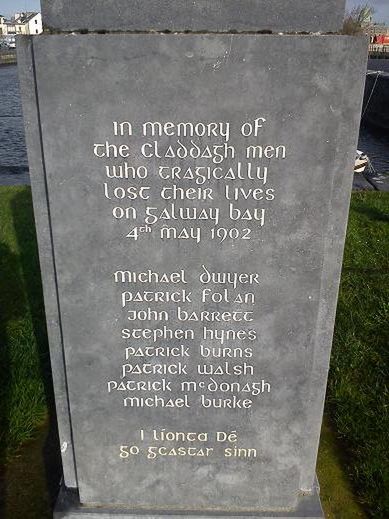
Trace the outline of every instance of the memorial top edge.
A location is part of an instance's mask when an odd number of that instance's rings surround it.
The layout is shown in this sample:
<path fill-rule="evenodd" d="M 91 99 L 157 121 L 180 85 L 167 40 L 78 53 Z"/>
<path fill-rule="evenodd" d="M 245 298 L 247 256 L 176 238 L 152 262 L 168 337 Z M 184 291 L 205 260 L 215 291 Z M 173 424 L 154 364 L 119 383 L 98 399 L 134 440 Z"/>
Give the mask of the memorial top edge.
<path fill-rule="evenodd" d="M 246 32 L 268 31 L 273 32 L 338 32 L 342 25 L 346 0 L 262 0 L 99 0 L 41 0 L 43 22 L 46 29 L 57 31 L 120 31 L 124 32 L 137 31 L 170 31 L 175 32 L 192 31 L 227 32 L 231 31 Z"/>

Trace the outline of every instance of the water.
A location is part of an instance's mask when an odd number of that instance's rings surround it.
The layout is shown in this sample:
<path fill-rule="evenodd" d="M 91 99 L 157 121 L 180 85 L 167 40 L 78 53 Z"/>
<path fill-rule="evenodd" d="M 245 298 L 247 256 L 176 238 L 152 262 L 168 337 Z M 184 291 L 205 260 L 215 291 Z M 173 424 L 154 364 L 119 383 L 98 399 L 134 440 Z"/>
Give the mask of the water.
<path fill-rule="evenodd" d="M 368 62 L 368 69 L 377 71 L 378 70 L 389 72 L 389 59 L 369 59 Z"/>
<path fill-rule="evenodd" d="M 389 132 L 384 132 L 362 124 L 360 131 L 358 145 L 358 149 L 362 151 L 369 157 L 375 171 L 380 174 L 385 173 L 389 173 Z"/>
<path fill-rule="evenodd" d="M 28 165 L 24 134 L 21 103 L 20 96 L 17 73 L 17 67 L 13 65 L 0 67 L 0 184 L 24 183 L 28 183 Z"/>
<path fill-rule="evenodd" d="M 17 66 L 10 66 L 0 67 L 0 184 L 25 183 L 29 182 L 27 169 L 28 165 L 25 143 L 20 96 L 17 73 Z M 389 132 L 385 133 L 362 125 L 359 140 L 358 148 L 369 156 L 375 171 L 379 174 L 389 172 Z M 385 69 L 389 70 L 389 60 L 369 60 L 369 68 L 381 70 Z"/>
<path fill-rule="evenodd" d="M 386 132 L 364 124 L 362 116 L 362 123 L 359 137 L 358 148 L 366 154 L 370 160 L 370 166 L 365 170 L 364 175 L 372 186 L 376 189 L 385 191 L 389 191 L 389 131 Z M 368 70 L 381 71 L 389 73 L 389 59 L 372 59 L 368 61 Z M 355 187 L 355 179 L 364 179 L 357 174 L 354 179 L 354 189 Z"/>

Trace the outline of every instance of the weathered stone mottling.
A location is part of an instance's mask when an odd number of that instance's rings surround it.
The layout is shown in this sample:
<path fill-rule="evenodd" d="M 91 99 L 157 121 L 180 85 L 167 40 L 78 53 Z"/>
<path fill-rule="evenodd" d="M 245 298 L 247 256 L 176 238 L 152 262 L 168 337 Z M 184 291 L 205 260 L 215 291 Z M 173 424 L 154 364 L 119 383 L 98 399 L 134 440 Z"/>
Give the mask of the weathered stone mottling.
<path fill-rule="evenodd" d="M 51 35 L 20 39 L 20 66 L 28 72 L 22 79 L 30 163 L 56 388 L 59 418 L 64 439 L 73 431 L 64 453 L 69 481 L 77 484 L 82 504 L 105 505 L 106 512 L 86 508 L 76 511 L 58 511 L 57 517 L 82 518 L 88 509 L 91 517 L 127 517 L 114 510 L 116 504 L 138 509 L 168 511 L 195 510 L 212 518 L 213 509 L 225 514 L 249 512 L 258 517 L 319 517 L 317 500 L 299 498 L 299 492 L 314 490 L 315 466 L 333 328 L 363 85 L 365 38 L 337 36 L 209 35 L 125 35 Z M 152 240 L 126 241 L 122 236 L 123 225 L 111 218 L 102 190 L 104 171 L 93 155 L 93 143 L 108 140 L 112 134 L 112 121 L 130 120 L 138 125 L 146 121 L 230 121 L 234 129 L 234 143 L 239 147 L 245 143 L 238 130 L 242 122 L 265 116 L 267 123 L 258 142 L 283 144 L 289 152 L 285 161 L 269 160 L 270 182 L 278 196 L 268 206 L 270 218 L 251 243 L 232 246 L 229 240 L 217 245 L 207 240 L 195 246 L 187 240 L 176 244 Z M 259 377 L 272 382 L 272 393 L 262 396 L 250 412 L 200 409 L 124 409 L 119 396 L 105 393 L 106 379 L 117 378 L 123 346 L 118 321 L 117 287 L 112 284 L 112 272 L 122 267 L 140 272 L 148 268 L 166 273 L 185 268 L 195 295 L 201 294 L 197 276 L 202 264 L 217 272 L 260 272 L 254 327 L 259 331 L 252 362 Z M 228 429 L 238 431 L 245 445 L 258 447 L 260 454 L 256 461 L 228 460 L 218 455 L 209 461 L 135 458 L 128 465 L 117 457 L 117 445 L 136 443 L 135 431 L 163 427 L 169 430 L 219 431 Z M 154 174 L 151 184 L 156 191 L 166 184 Z M 37 96 L 28 94 L 27 77 L 35 83 Z M 74 474 L 71 439 L 74 443 L 77 482 Z M 259 203 L 249 199 L 245 205 L 253 210 Z M 199 339 L 191 346 L 195 358 Z M 131 137 L 137 146 L 145 138 Z M 272 515 L 269 510 L 290 510 Z"/>
<path fill-rule="evenodd" d="M 42 0 L 42 13 L 45 27 L 65 31 L 89 30 L 126 31 L 212 31 L 216 32 L 241 31 L 306 32 L 336 32 L 341 30 L 346 0 L 195 0 L 84 0 Z"/>

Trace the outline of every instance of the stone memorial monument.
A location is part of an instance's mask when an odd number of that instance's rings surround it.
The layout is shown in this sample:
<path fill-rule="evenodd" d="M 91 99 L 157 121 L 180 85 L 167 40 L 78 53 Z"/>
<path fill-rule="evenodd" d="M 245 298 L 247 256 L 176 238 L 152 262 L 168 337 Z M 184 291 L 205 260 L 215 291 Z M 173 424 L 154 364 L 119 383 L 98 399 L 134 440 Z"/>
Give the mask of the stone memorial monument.
<path fill-rule="evenodd" d="M 187 0 L 42 0 L 46 33 L 19 38 L 18 56 L 46 310 L 63 467 L 63 485 L 54 514 L 57 518 L 232 517 L 323 518 L 315 472 L 362 97 L 367 46 L 366 38 L 339 35 L 344 7 L 343 0 Z"/>

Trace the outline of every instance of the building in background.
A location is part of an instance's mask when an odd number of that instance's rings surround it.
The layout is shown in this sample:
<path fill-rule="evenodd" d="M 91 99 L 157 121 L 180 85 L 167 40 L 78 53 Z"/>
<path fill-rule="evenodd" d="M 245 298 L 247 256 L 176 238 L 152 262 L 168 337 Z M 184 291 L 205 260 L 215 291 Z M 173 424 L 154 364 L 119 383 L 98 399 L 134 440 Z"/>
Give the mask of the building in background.
<path fill-rule="evenodd" d="M 13 17 L 9 21 L 3 16 L 0 15 L 0 36 L 15 36 L 19 34 L 28 34 L 32 35 L 41 33 L 43 29 L 42 26 L 42 20 L 41 13 L 33 12 L 24 12 L 20 13 L 15 13 Z"/>

